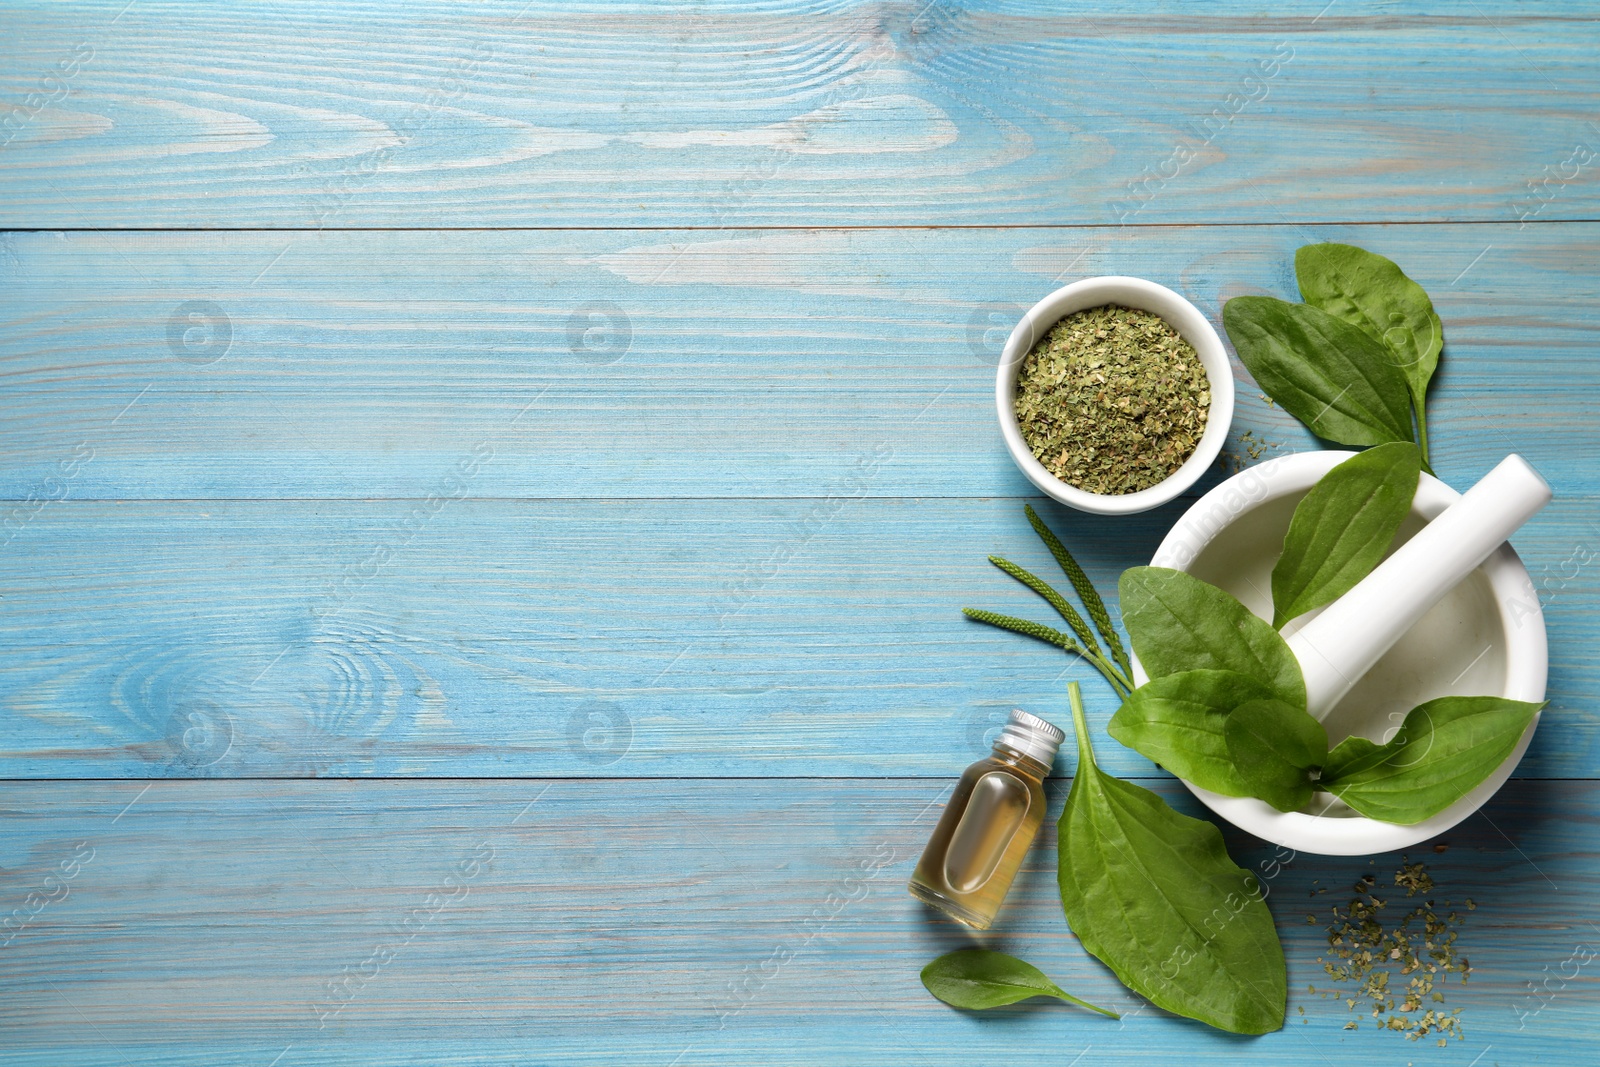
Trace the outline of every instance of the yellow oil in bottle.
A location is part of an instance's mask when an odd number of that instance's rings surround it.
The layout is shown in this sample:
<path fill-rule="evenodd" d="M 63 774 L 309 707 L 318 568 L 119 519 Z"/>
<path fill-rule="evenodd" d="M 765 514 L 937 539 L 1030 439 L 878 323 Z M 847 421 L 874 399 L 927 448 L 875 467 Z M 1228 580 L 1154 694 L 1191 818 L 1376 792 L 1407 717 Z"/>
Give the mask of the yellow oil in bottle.
<path fill-rule="evenodd" d="M 992 923 L 1047 811 L 1043 783 L 1064 733 L 1043 719 L 1015 710 L 994 745 L 992 754 L 965 769 L 908 885 L 911 894 L 962 923 L 977 929 L 987 929 Z"/>

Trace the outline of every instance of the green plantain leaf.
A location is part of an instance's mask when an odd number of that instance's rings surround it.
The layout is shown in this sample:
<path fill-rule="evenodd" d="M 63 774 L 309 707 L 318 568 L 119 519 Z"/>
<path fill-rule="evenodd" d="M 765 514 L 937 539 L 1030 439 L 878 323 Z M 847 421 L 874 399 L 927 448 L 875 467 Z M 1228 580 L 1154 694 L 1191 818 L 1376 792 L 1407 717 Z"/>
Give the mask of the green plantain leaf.
<path fill-rule="evenodd" d="M 1420 452 L 1410 442 L 1391 442 L 1352 456 L 1325 474 L 1297 505 L 1284 540 L 1283 552 L 1273 570 L 1274 627 L 1280 628 L 1293 618 L 1332 601 L 1350 590 L 1379 563 L 1410 510 L 1420 474 Z"/>
<path fill-rule="evenodd" d="M 1409 713 L 1395 737 L 1378 749 L 1383 759 L 1365 745 L 1343 741 L 1331 756 L 1319 787 L 1333 793 L 1363 815 L 1391 823 L 1414 824 L 1440 813 L 1476 787 L 1505 761 L 1542 705 L 1495 697 L 1450 696 L 1423 703 Z"/>
<path fill-rule="evenodd" d="M 1258 618 L 1227 592 L 1180 571 L 1153 567 L 1136 567 L 1123 572 L 1119 584 L 1123 620 L 1141 664 L 1151 679 L 1193 670 L 1229 670 L 1248 675 L 1267 685 L 1277 697 L 1303 710 L 1307 698 L 1299 664 L 1283 639 L 1265 620 Z"/>
<path fill-rule="evenodd" d="M 1204 789 L 1230 796 L 1252 796 L 1251 789 L 1236 770 L 1225 741 L 1224 724 L 1230 711 L 1243 702 L 1273 697 L 1273 689 L 1249 675 L 1227 670 L 1193 670 L 1156 678 L 1135 690 L 1113 716 L 1108 726 L 1109 735 L 1180 777 Z"/>
<path fill-rule="evenodd" d="M 1161 1008 L 1235 1033 L 1262 1034 L 1282 1028 L 1286 1004 L 1286 971 L 1281 943 L 1256 878 L 1230 861 L 1216 825 L 1176 813 L 1152 792 L 1102 773 L 1095 764 L 1078 685 L 1069 685 L 1080 760 L 1058 828 L 1058 880 L 1065 917 L 1085 949 L 1108 966 L 1124 984 Z"/>
<path fill-rule="evenodd" d="M 1406 379 L 1390 350 L 1360 329 L 1316 307 L 1257 296 L 1239 296 L 1226 302 L 1222 322 L 1241 360 L 1267 394 L 1320 437 L 1340 443 L 1361 446 L 1413 440 L 1411 399 Z"/>
<path fill-rule="evenodd" d="M 932 995 L 953 1007 L 972 1010 L 981 1010 L 1008 1005 L 1037 996 L 1050 996 L 1088 1009 L 1115 1019 L 1121 1016 L 1067 994 L 1040 970 L 1020 959 L 1000 952 L 970 947 L 949 953 L 930 962 L 921 972 L 921 980 Z"/>
<path fill-rule="evenodd" d="M 1327 789 L 1330 782 L 1349 777 L 1382 763 L 1391 754 L 1387 748 L 1364 737 L 1351 735 L 1332 748 L 1324 765 L 1318 788 Z"/>
<path fill-rule="evenodd" d="M 1426 390 L 1436 368 L 1443 341 L 1442 323 L 1425 290 L 1386 257 L 1347 244 L 1323 243 L 1300 247 L 1294 260 L 1302 300 L 1358 328 L 1390 349 L 1406 381 L 1419 416 L 1423 411 Z"/>
<path fill-rule="evenodd" d="M 1226 746 L 1238 773 L 1249 788 L 1249 794 L 1266 801 L 1280 811 L 1297 811 L 1305 806 L 1314 792 L 1312 772 L 1321 768 L 1329 755 L 1325 729 L 1303 709 L 1275 699 L 1251 700 L 1236 707 L 1225 719 L 1224 731 Z"/>

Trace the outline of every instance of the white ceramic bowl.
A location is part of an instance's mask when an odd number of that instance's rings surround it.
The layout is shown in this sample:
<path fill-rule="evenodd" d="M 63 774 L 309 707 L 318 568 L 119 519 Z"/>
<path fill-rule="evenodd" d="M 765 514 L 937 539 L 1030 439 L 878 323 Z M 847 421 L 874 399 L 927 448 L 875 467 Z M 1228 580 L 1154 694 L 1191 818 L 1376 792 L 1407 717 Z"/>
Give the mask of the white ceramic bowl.
<path fill-rule="evenodd" d="M 1011 332 L 997 368 L 996 399 L 1000 428 L 1013 460 L 1028 479 L 1051 498 L 1076 509 L 1099 514 L 1129 514 L 1145 511 L 1169 502 L 1192 485 L 1213 463 L 1226 439 L 1234 409 L 1234 385 L 1228 357 L 1218 335 L 1204 315 L 1189 301 L 1166 287 L 1141 279 L 1117 275 L 1085 279 L 1054 291 L 1032 307 Z M 1208 375 L 1211 398 L 1207 426 L 1193 454 L 1170 477 L 1147 489 L 1124 495 L 1095 494 L 1070 485 L 1053 476 L 1034 456 L 1022 436 L 1013 405 L 1022 361 L 1042 337 L 1061 319 L 1075 312 L 1107 304 L 1114 304 L 1158 314 L 1194 348 Z"/>
<path fill-rule="evenodd" d="M 1538 599 L 1526 570 L 1509 544 L 1504 544 L 1417 623 L 1324 719 L 1331 745 L 1354 733 L 1387 741 L 1407 711 L 1426 700 L 1447 695 L 1498 695 L 1534 703 L 1544 699 L 1548 665 L 1545 627 Z M 1161 544 L 1151 564 L 1183 570 L 1228 591 L 1261 617 L 1271 620 L 1270 577 L 1295 505 L 1320 477 L 1353 453 L 1331 450 L 1284 456 L 1248 469 L 1218 485 L 1187 510 Z M 1419 824 L 1402 826 L 1364 818 L 1327 793 L 1316 793 L 1306 811 L 1283 814 L 1261 800 L 1223 796 L 1184 782 L 1215 813 L 1261 838 L 1303 852 L 1330 855 L 1366 855 L 1408 848 L 1450 829 L 1481 807 L 1513 773 L 1537 727 L 1537 716 L 1511 754 L 1487 780 L 1444 812 Z M 1461 495 L 1430 475 L 1422 474 L 1410 517 L 1396 539 L 1403 543 Z M 1141 684 L 1148 678 L 1135 659 L 1134 679 Z M 1287 634 L 1314 616 L 1310 613 L 1286 627 Z"/>

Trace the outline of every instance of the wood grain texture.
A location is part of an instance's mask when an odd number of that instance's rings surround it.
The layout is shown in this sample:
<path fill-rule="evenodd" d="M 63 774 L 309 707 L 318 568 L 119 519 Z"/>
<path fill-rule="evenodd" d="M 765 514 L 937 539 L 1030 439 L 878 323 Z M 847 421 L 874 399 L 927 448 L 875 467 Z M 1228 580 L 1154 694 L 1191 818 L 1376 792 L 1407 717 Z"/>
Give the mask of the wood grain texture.
<path fill-rule="evenodd" d="M 1551 618 L 1553 710 L 1522 771 L 1540 777 L 1594 774 L 1598 678 L 1581 653 L 1594 641 L 1597 431 L 1583 412 L 1595 380 L 1596 312 L 1579 278 L 1596 263 L 1600 226 L 1573 224 L 1520 232 L 1513 226 L 1191 227 L 1151 230 L 625 233 L 11 234 L 0 482 L 6 490 L 1 676 L 9 725 L 0 766 L 18 776 L 249 774 L 939 774 L 963 759 L 1010 703 L 1055 710 L 1068 660 L 1048 649 L 961 620 L 962 605 L 1035 613 L 1041 607 L 983 561 L 995 551 L 1050 571 L 1015 498 L 1032 496 L 992 427 L 992 359 L 1021 303 L 1078 274 L 1120 271 L 1171 282 L 1216 317 L 1222 299 L 1246 290 L 1291 294 L 1293 247 L 1326 236 L 1390 253 L 1437 295 L 1449 339 L 1431 418 L 1438 470 L 1461 487 L 1515 449 L 1551 476 L 1560 499 L 1517 538 Z M 1103 587 L 1149 554 L 1190 497 L 1151 514 L 1102 524 L 1054 508 L 1052 515 Z M 1315 446 L 1313 439 L 1244 382 L 1230 464 Z M 1119 749 L 1107 758 L 1120 773 L 1149 766 Z M 177 314 L 191 299 L 225 308 Z"/>
<path fill-rule="evenodd" d="M 1094 274 L 1133 274 L 1173 286 L 1219 323 L 1223 301 L 1246 292 L 1294 298 L 1293 249 L 1318 240 L 1350 241 L 1392 257 L 1433 294 L 1445 325 L 1446 349 L 1430 409 L 1437 470 L 1463 488 L 1515 450 L 1551 476 L 1558 494 L 1600 494 L 1600 429 L 1582 411 L 1600 382 L 1600 318 L 1590 282 L 1600 263 L 1600 226 L 1270 226 L 990 230 L 837 230 L 704 232 L 9 234 L 0 253 L 0 495 L 86 498 L 427 497 L 464 462 L 474 467 L 464 493 L 500 497 L 815 497 L 845 490 L 890 497 L 1034 495 L 1007 456 L 993 420 L 993 367 L 1010 326 L 1056 285 Z M 1316 446 L 1297 421 L 1266 403 L 1236 361 L 1241 388 L 1232 452 L 1243 461 Z"/>
<path fill-rule="evenodd" d="M 1493 7 L 1476 4 L 1151 4 L 734 2 L 685 7 L 511 1 L 464 10 L 450 4 L 151 5 L 9 3 L 0 55 L 4 101 L 0 223 L 12 227 L 347 227 L 1137 223 L 1287 218 L 1299 221 L 1594 219 L 1599 208 L 1594 152 L 1599 28 L 1582 2 Z"/>
<path fill-rule="evenodd" d="M 266 5 L 0 3 L 0 1063 L 109 1065 L 1057 1063 L 1571 1064 L 1593 1044 L 1596 865 L 1600 519 L 1596 271 L 1600 264 L 1600 19 L 1574 0 L 1339 3 L 735 0 L 706 4 L 289 2 Z M 1292 296 L 1295 246 L 1346 240 L 1392 256 L 1435 297 L 1448 340 L 1431 416 L 1436 468 L 1459 488 L 1519 450 L 1555 483 L 1557 502 L 1516 538 L 1551 628 L 1551 705 L 1516 780 L 1427 857 L 1444 899 L 1477 901 L 1461 934 L 1474 980 L 1447 989 L 1468 1037 L 1447 1050 L 1416 1046 L 1316 994 L 1327 910 L 1364 871 L 1386 880 L 1400 860 L 1293 859 L 1228 829 L 1232 855 L 1267 880 L 1289 958 L 1291 1009 L 1284 1032 L 1238 1041 L 1145 1007 L 1078 947 L 1059 915 L 1049 823 L 989 944 L 1026 956 L 1079 996 L 1129 1012 L 1120 1023 L 1037 1003 L 977 1016 L 938 1005 L 915 980 L 923 963 L 970 941 L 902 891 L 950 780 L 1013 705 L 1060 717 L 1064 680 L 1084 678 L 1097 734 L 1113 707 L 1109 690 L 1058 652 L 960 619 L 966 603 L 1044 618 L 1037 601 L 984 562 L 991 551 L 1050 572 L 1020 508 L 1032 496 L 994 434 L 991 389 L 1001 340 L 1027 304 L 1074 277 L 1125 272 L 1172 285 L 1212 317 L 1241 292 Z M 1046 508 L 1100 586 L 1149 556 L 1185 502 L 1116 523 Z M 1224 467 L 1317 446 L 1236 368 L 1241 402 Z M 1196 812 L 1179 785 L 1107 738 L 1100 762 Z"/>
<path fill-rule="evenodd" d="M 1591 840 L 1600 805 L 1597 783 L 1512 783 L 1496 802 L 1424 856 L 1438 885 L 1430 899 L 1455 902 L 1471 982 L 1443 984 L 1447 1008 L 1461 1007 L 1466 1039 L 1447 1050 L 1412 1043 L 1306 987 L 1332 988 L 1316 959 L 1327 949 L 1323 923 L 1363 873 L 1388 884 L 1401 859 L 1291 858 L 1235 832 L 1228 840 L 1237 861 L 1261 876 L 1286 945 L 1291 995 L 1285 1030 L 1254 1040 L 1233 1039 L 1144 1006 L 1074 942 L 1054 896 L 1053 821 L 1047 823 L 1004 912 L 1004 930 L 983 939 L 1035 962 L 1074 994 L 1128 1013 L 1120 1023 L 1041 1002 L 979 1015 L 956 1012 L 932 1000 L 916 980 L 922 964 L 971 939 L 903 891 L 949 782 L 561 782 L 226 783 L 16 783 L 0 786 L 0 900 L 8 912 L 43 885 L 57 898 L 18 922 L 0 952 L 0 1063 L 270 1065 L 398 1064 L 653 1063 L 732 1064 L 1066 1062 L 1087 1052 L 1085 1062 L 1453 1063 L 1486 1062 L 1569 1065 L 1596 988 L 1591 966 L 1571 976 L 1573 952 L 1600 939 L 1583 917 L 1600 886 Z M 1186 810 L 1195 810 L 1168 782 L 1161 790 Z"/>
<path fill-rule="evenodd" d="M 963 619 L 958 609 L 972 605 L 1049 621 L 1051 609 L 985 560 L 998 552 L 1045 575 L 1055 567 L 1014 499 L 884 500 L 841 497 L 834 500 L 448 501 L 430 516 L 411 501 L 65 501 L 45 507 L 1 555 L 0 772 L 19 777 L 310 775 L 945 775 L 974 759 L 1013 705 L 1066 722 L 1065 681 L 1082 679 L 1097 724 L 1116 709 L 1109 687 L 1092 671 L 1054 648 Z M 1563 499 L 1518 539 L 1549 617 L 1552 702 L 1519 773 L 1551 777 L 1594 776 L 1600 768 L 1594 564 L 1576 565 L 1573 545 L 1595 552 L 1594 497 Z M 1102 589 L 1112 590 L 1122 568 L 1148 561 L 1177 507 L 1113 525 L 1051 506 L 1044 510 Z M 1143 757 L 1108 743 L 1102 762 L 1116 773 L 1152 773 Z M 1480 650 L 1462 644 L 1444 678 L 1474 666 Z"/>

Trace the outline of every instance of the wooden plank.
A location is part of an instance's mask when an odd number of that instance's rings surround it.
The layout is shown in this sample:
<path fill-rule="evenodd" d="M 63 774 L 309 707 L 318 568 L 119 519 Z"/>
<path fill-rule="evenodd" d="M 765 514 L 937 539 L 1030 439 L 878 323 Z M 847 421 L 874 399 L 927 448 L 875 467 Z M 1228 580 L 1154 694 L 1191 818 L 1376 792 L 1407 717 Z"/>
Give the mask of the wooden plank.
<path fill-rule="evenodd" d="M 1448 852 L 1422 851 L 1437 885 L 1429 898 L 1462 914 L 1458 947 L 1473 965 L 1470 983 L 1441 985 L 1467 1036 L 1448 1052 L 1413 1044 L 1306 986 L 1331 987 L 1316 959 L 1327 951 L 1325 929 L 1304 919 L 1348 901 L 1351 882 L 1369 872 L 1386 885 L 1402 859 L 1293 857 L 1231 832 L 1234 859 L 1261 875 L 1285 942 L 1291 1002 L 1285 1030 L 1243 1044 L 1144 1006 L 1074 943 L 1055 902 L 1053 825 L 1048 822 L 995 932 L 983 940 L 1034 961 L 1077 995 L 1128 1013 L 1120 1023 L 1043 1002 L 978 1016 L 955 1012 L 930 999 L 916 978 L 925 961 L 972 940 L 911 899 L 902 888 L 939 808 L 946 781 L 223 782 L 0 784 L 0 882 L 12 932 L 0 952 L 5 1064 L 311 1064 L 408 1063 L 961 1064 L 1089 1057 L 1095 1062 L 1235 1064 L 1242 1055 L 1273 1063 L 1467 1062 L 1491 1048 L 1490 1063 L 1572 1064 L 1572 1039 L 1592 1023 L 1595 976 L 1574 957 L 1598 936 L 1582 916 L 1600 888 L 1590 832 L 1600 812 L 1600 784 L 1514 782 L 1487 810 L 1447 837 Z M 1394 890 L 1393 911 L 1418 902 Z"/>
<path fill-rule="evenodd" d="M 0 223 L 8 227 L 363 227 L 1131 223 L 1595 218 L 1600 202 L 1595 53 L 1600 29 L 1579 0 L 1486 11 L 1476 3 L 1193 5 L 924 2 L 904 5 L 737 2 L 679 7 L 510 1 L 463 10 L 439 0 L 395 10 L 358 2 L 226 9 L 106 3 L 10 3 L 0 54 L 3 94 Z"/>
<path fill-rule="evenodd" d="M 1063 230 L 867 230 L 680 232 L 10 234 L 0 252 L 0 495 L 11 498 L 427 497 L 463 463 L 473 468 L 467 494 L 504 497 L 825 496 L 849 484 L 870 496 L 1031 496 L 994 431 L 992 380 L 1000 344 L 1022 310 L 1060 283 L 1093 274 L 1137 274 L 1177 287 L 1217 322 L 1225 298 L 1251 291 L 1293 296 L 1293 249 L 1321 239 L 1352 241 L 1394 257 L 1435 296 L 1448 342 L 1431 410 L 1436 469 L 1464 487 L 1513 449 L 1524 453 L 1566 493 L 1600 494 L 1600 430 L 1583 405 L 1600 384 L 1600 317 L 1589 282 L 1600 263 L 1600 224 L 1546 226 L 1270 226 Z M 1309 434 L 1284 412 L 1268 407 L 1236 364 L 1241 385 L 1234 461 L 1315 446 Z"/>
<path fill-rule="evenodd" d="M 974 605 L 1049 621 L 1050 609 L 985 561 L 998 552 L 1046 576 L 1056 569 L 1013 499 L 870 500 L 841 494 L 830 500 L 443 501 L 435 513 L 412 501 L 62 501 L 42 510 L 0 556 L 0 774 L 13 777 L 313 775 L 945 775 L 986 751 L 983 738 L 1016 705 L 1065 721 L 1065 679 L 1083 678 L 1096 723 L 1116 708 L 1108 686 L 1061 651 L 963 619 L 958 609 Z M 1562 499 L 1517 538 L 1550 616 L 1551 706 L 1520 773 L 1559 778 L 1600 774 L 1600 672 L 1587 652 L 1600 639 L 1593 497 Z M 1174 511 L 1109 524 L 1050 505 L 1044 512 L 1108 593 L 1122 568 L 1148 561 Z M 1499 663 L 1464 644 L 1452 654 L 1465 685 L 1494 686 Z M 1102 760 L 1118 773 L 1152 773 L 1144 758 L 1109 744 Z M 1402 714 L 1432 692 L 1372 694 Z"/>

